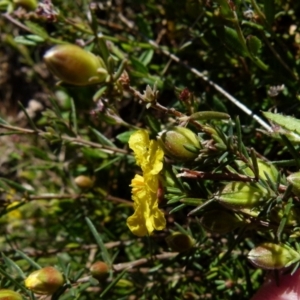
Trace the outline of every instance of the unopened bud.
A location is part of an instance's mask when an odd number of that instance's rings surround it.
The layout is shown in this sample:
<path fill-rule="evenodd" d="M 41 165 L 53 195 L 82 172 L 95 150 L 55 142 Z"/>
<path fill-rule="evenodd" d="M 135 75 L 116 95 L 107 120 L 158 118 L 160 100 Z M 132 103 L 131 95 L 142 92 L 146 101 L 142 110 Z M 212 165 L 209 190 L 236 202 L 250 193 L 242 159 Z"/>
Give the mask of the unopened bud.
<path fill-rule="evenodd" d="M 292 174 L 287 177 L 287 181 L 292 184 L 292 190 L 295 195 L 299 197 L 300 197 L 300 172 L 297 172 Z"/>
<path fill-rule="evenodd" d="M 165 130 L 159 133 L 158 141 L 164 152 L 168 156 L 176 160 L 182 161 L 186 161 L 195 159 L 198 155 L 201 145 L 199 140 L 197 136 L 194 132 L 187 128 L 181 127 L 174 127 L 169 130 Z"/>
<path fill-rule="evenodd" d="M 267 162 L 260 159 L 257 159 L 257 161 L 259 172 L 259 177 L 264 180 L 267 180 L 266 173 L 270 179 L 274 182 L 278 181 L 277 180 L 278 175 L 278 171 L 275 167 L 275 166 Z M 246 165 L 243 161 L 237 160 L 236 163 L 240 168 L 243 173 L 248 176 L 254 177 L 254 173 L 252 171 L 249 167 L 246 167 Z"/>
<path fill-rule="evenodd" d="M 219 209 L 219 210 L 215 209 L 217 210 L 212 210 L 205 212 L 200 221 L 202 226 L 207 230 L 212 232 L 214 233 L 225 234 L 235 229 L 241 225 L 243 223 L 241 219 L 234 214 L 228 211 Z"/>
<path fill-rule="evenodd" d="M 184 252 L 188 251 L 194 247 L 195 245 L 195 241 L 191 236 L 184 234 L 180 232 L 173 232 L 171 235 L 166 238 L 166 241 L 168 245 L 172 250 L 172 251 L 179 252 Z"/>
<path fill-rule="evenodd" d="M 64 284 L 64 280 L 63 276 L 58 270 L 53 267 L 46 267 L 35 271 L 28 276 L 25 280 L 25 286 L 32 291 L 37 294 L 51 295 L 51 294 L 55 293 L 58 289 L 60 287 Z"/>
<path fill-rule="evenodd" d="M 269 196 L 268 191 L 258 184 L 253 183 L 235 182 L 229 182 L 217 196 L 216 194 L 216 199 L 224 206 L 231 209 L 244 212 L 253 216 L 257 216 L 259 212 L 257 210 L 261 204 L 265 202 Z"/>
<path fill-rule="evenodd" d="M 109 275 L 109 268 L 107 264 L 105 262 L 101 261 L 97 261 L 90 267 L 90 271 L 92 276 L 100 281 L 104 281 Z"/>
<path fill-rule="evenodd" d="M 22 296 L 18 293 L 11 290 L 5 289 L 1 289 L 0 292 L 0 300 L 23 300 Z"/>
<path fill-rule="evenodd" d="M 35 10 L 37 7 L 37 1 L 35 0 L 13 0 L 13 4 L 14 3 L 16 7 L 21 7 L 29 11 Z"/>
<path fill-rule="evenodd" d="M 46 52 L 44 56 L 44 60 L 49 70 L 61 80 L 67 83 L 75 85 L 82 86 L 96 83 L 100 83 L 105 81 L 108 75 L 105 65 L 101 58 L 96 56 L 90 52 L 84 50 L 78 46 L 70 44 L 65 45 L 59 45 L 55 46 Z"/>
<path fill-rule="evenodd" d="M 93 187 L 94 183 L 94 179 L 87 176 L 81 175 L 79 176 L 77 176 L 74 181 L 77 186 L 82 189 L 88 189 Z"/>
<path fill-rule="evenodd" d="M 249 252 L 248 257 L 249 261 L 254 265 L 263 269 L 268 269 L 272 270 L 277 269 L 281 269 L 289 266 L 294 263 L 298 262 L 300 259 L 300 254 L 288 246 L 286 245 L 279 245 L 272 243 L 264 243 L 259 246 L 253 249 Z"/>

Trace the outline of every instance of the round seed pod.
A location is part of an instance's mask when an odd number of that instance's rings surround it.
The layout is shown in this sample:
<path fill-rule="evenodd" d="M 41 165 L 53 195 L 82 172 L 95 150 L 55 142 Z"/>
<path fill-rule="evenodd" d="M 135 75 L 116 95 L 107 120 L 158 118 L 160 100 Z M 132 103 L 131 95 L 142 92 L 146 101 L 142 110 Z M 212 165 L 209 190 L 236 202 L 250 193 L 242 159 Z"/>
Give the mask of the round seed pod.
<path fill-rule="evenodd" d="M 160 132 L 158 136 L 158 141 L 163 150 L 166 155 L 175 160 L 182 161 L 187 161 L 195 159 L 198 155 L 201 148 L 201 145 L 199 139 L 195 133 L 188 128 L 180 127 L 172 127 L 174 128 Z"/>
<path fill-rule="evenodd" d="M 51 72 L 64 82 L 75 85 L 82 86 L 97 83 L 105 82 L 108 75 L 105 65 L 101 58 L 96 56 L 90 52 L 86 51 L 78 46 L 70 44 L 64 45 L 58 45 L 48 50 L 44 56 L 44 60 L 47 66 Z"/>

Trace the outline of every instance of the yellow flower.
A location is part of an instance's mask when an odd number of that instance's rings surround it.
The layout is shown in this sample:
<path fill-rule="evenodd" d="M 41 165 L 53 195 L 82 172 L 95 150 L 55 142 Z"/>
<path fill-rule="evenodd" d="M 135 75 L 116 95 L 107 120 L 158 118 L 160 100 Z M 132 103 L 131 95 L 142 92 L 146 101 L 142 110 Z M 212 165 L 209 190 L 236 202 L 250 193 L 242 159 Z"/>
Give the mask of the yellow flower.
<path fill-rule="evenodd" d="M 166 225 L 166 221 L 163 212 L 159 210 L 158 205 L 157 191 L 158 189 L 158 175 L 163 166 L 162 160 L 164 155 L 163 151 L 155 140 L 149 140 L 149 136 L 147 130 L 138 130 L 130 136 L 129 143 L 130 148 L 134 151 L 137 165 L 141 167 L 143 172 L 143 176 L 135 175 L 131 183 L 132 191 L 132 199 L 134 202 L 134 214 L 127 219 L 127 224 L 132 233 L 138 236 L 144 236 L 148 234 L 150 235 L 154 230 L 163 230 Z"/>

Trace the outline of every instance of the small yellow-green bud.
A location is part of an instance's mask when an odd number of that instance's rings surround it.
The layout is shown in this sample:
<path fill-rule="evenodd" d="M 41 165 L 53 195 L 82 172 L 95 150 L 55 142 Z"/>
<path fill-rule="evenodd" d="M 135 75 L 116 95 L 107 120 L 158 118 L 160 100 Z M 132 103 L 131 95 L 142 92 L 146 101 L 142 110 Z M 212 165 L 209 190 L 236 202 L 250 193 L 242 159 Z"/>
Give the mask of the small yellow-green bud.
<path fill-rule="evenodd" d="M 195 159 L 198 155 L 201 145 L 199 139 L 195 133 L 188 128 L 180 127 L 174 127 L 170 129 L 160 132 L 158 137 L 158 141 L 164 152 L 168 156 L 173 159 L 180 161 L 186 161 Z"/>
<path fill-rule="evenodd" d="M 37 8 L 37 4 L 38 4 L 36 0 L 13 0 L 13 4 L 14 3 L 16 7 L 21 7 L 29 11 L 35 10 Z"/>
<path fill-rule="evenodd" d="M 22 296 L 18 293 L 11 290 L 5 289 L 1 289 L 0 292 L 0 300 L 23 300 Z"/>
<path fill-rule="evenodd" d="M 81 175 L 79 176 L 77 176 L 74 181 L 77 186 L 82 189 L 88 189 L 93 187 L 94 183 L 94 179 L 87 176 Z"/>
<path fill-rule="evenodd" d="M 171 235 L 166 238 L 166 241 L 171 250 L 177 252 L 184 252 L 188 251 L 194 247 L 195 245 L 195 241 L 191 236 L 184 234 L 180 232 L 173 232 Z"/>
<path fill-rule="evenodd" d="M 105 262 L 101 261 L 97 261 L 90 267 L 90 271 L 92 276 L 100 281 L 104 281 L 109 275 L 109 268 L 107 264 Z"/>
<path fill-rule="evenodd" d="M 55 46 L 46 52 L 44 56 L 44 60 L 49 70 L 61 80 L 67 83 L 80 86 L 83 86 L 96 83 L 100 83 L 105 81 L 108 75 L 107 71 L 103 62 L 101 58 L 96 56 L 90 52 L 86 51 L 78 46 L 70 44 L 65 45 L 59 45 Z"/>
<path fill-rule="evenodd" d="M 65 281 L 63 276 L 58 270 L 53 267 L 46 267 L 35 271 L 28 276 L 25 280 L 25 286 L 30 290 L 37 294 L 39 294 L 50 295 L 54 293 L 63 285 Z"/>
<path fill-rule="evenodd" d="M 292 190 L 295 195 L 299 197 L 300 197 L 300 172 L 297 172 L 292 174 L 287 177 L 287 181 L 292 184 Z"/>
<path fill-rule="evenodd" d="M 234 214 L 228 211 L 219 209 L 219 210 L 215 209 L 217 210 L 212 210 L 205 212 L 200 221 L 202 225 L 205 229 L 214 233 L 225 234 L 235 229 L 241 225 L 243 223 L 241 219 Z"/>
<path fill-rule="evenodd" d="M 253 249 L 249 252 L 248 257 L 249 261 L 254 265 L 263 269 L 270 269 L 272 270 L 277 269 L 281 269 L 289 266 L 294 263 L 298 262 L 300 259 L 300 254 L 288 246 L 286 245 L 279 245 L 272 243 L 264 243 L 259 246 Z"/>

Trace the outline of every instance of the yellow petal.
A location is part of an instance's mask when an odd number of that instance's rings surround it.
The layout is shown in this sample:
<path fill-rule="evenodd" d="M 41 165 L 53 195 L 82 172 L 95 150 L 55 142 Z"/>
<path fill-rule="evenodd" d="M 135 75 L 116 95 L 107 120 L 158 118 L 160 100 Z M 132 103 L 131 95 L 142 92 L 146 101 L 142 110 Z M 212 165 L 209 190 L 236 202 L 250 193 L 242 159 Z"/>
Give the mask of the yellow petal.
<path fill-rule="evenodd" d="M 147 156 L 149 148 L 149 136 L 147 131 L 145 130 L 138 130 L 131 135 L 129 139 L 129 147 L 134 151 L 137 164 L 141 166 L 147 158 Z"/>
<path fill-rule="evenodd" d="M 132 233 L 137 236 L 142 237 L 142 236 L 146 236 L 148 233 L 145 223 L 142 217 L 141 216 L 140 212 L 136 210 L 134 214 L 127 219 L 127 225 Z"/>
<path fill-rule="evenodd" d="M 152 223 L 155 230 L 163 230 L 166 226 L 166 220 L 163 212 L 157 208 L 152 210 Z"/>
<path fill-rule="evenodd" d="M 163 165 L 162 161 L 163 161 L 164 152 L 163 151 L 159 145 L 157 141 L 151 140 L 149 148 L 149 154 L 150 160 L 149 162 L 151 169 L 150 171 L 152 175 L 155 175 L 159 173 L 162 169 Z"/>
<path fill-rule="evenodd" d="M 136 174 L 134 178 L 132 179 L 130 187 L 131 185 L 132 189 L 132 194 L 135 195 L 139 193 L 145 193 L 145 186 L 144 177 L 140 176 L 141 175 Z M 141 195 L 140 194 L 139 198 L 143 198 L 145 196 Z"/>

